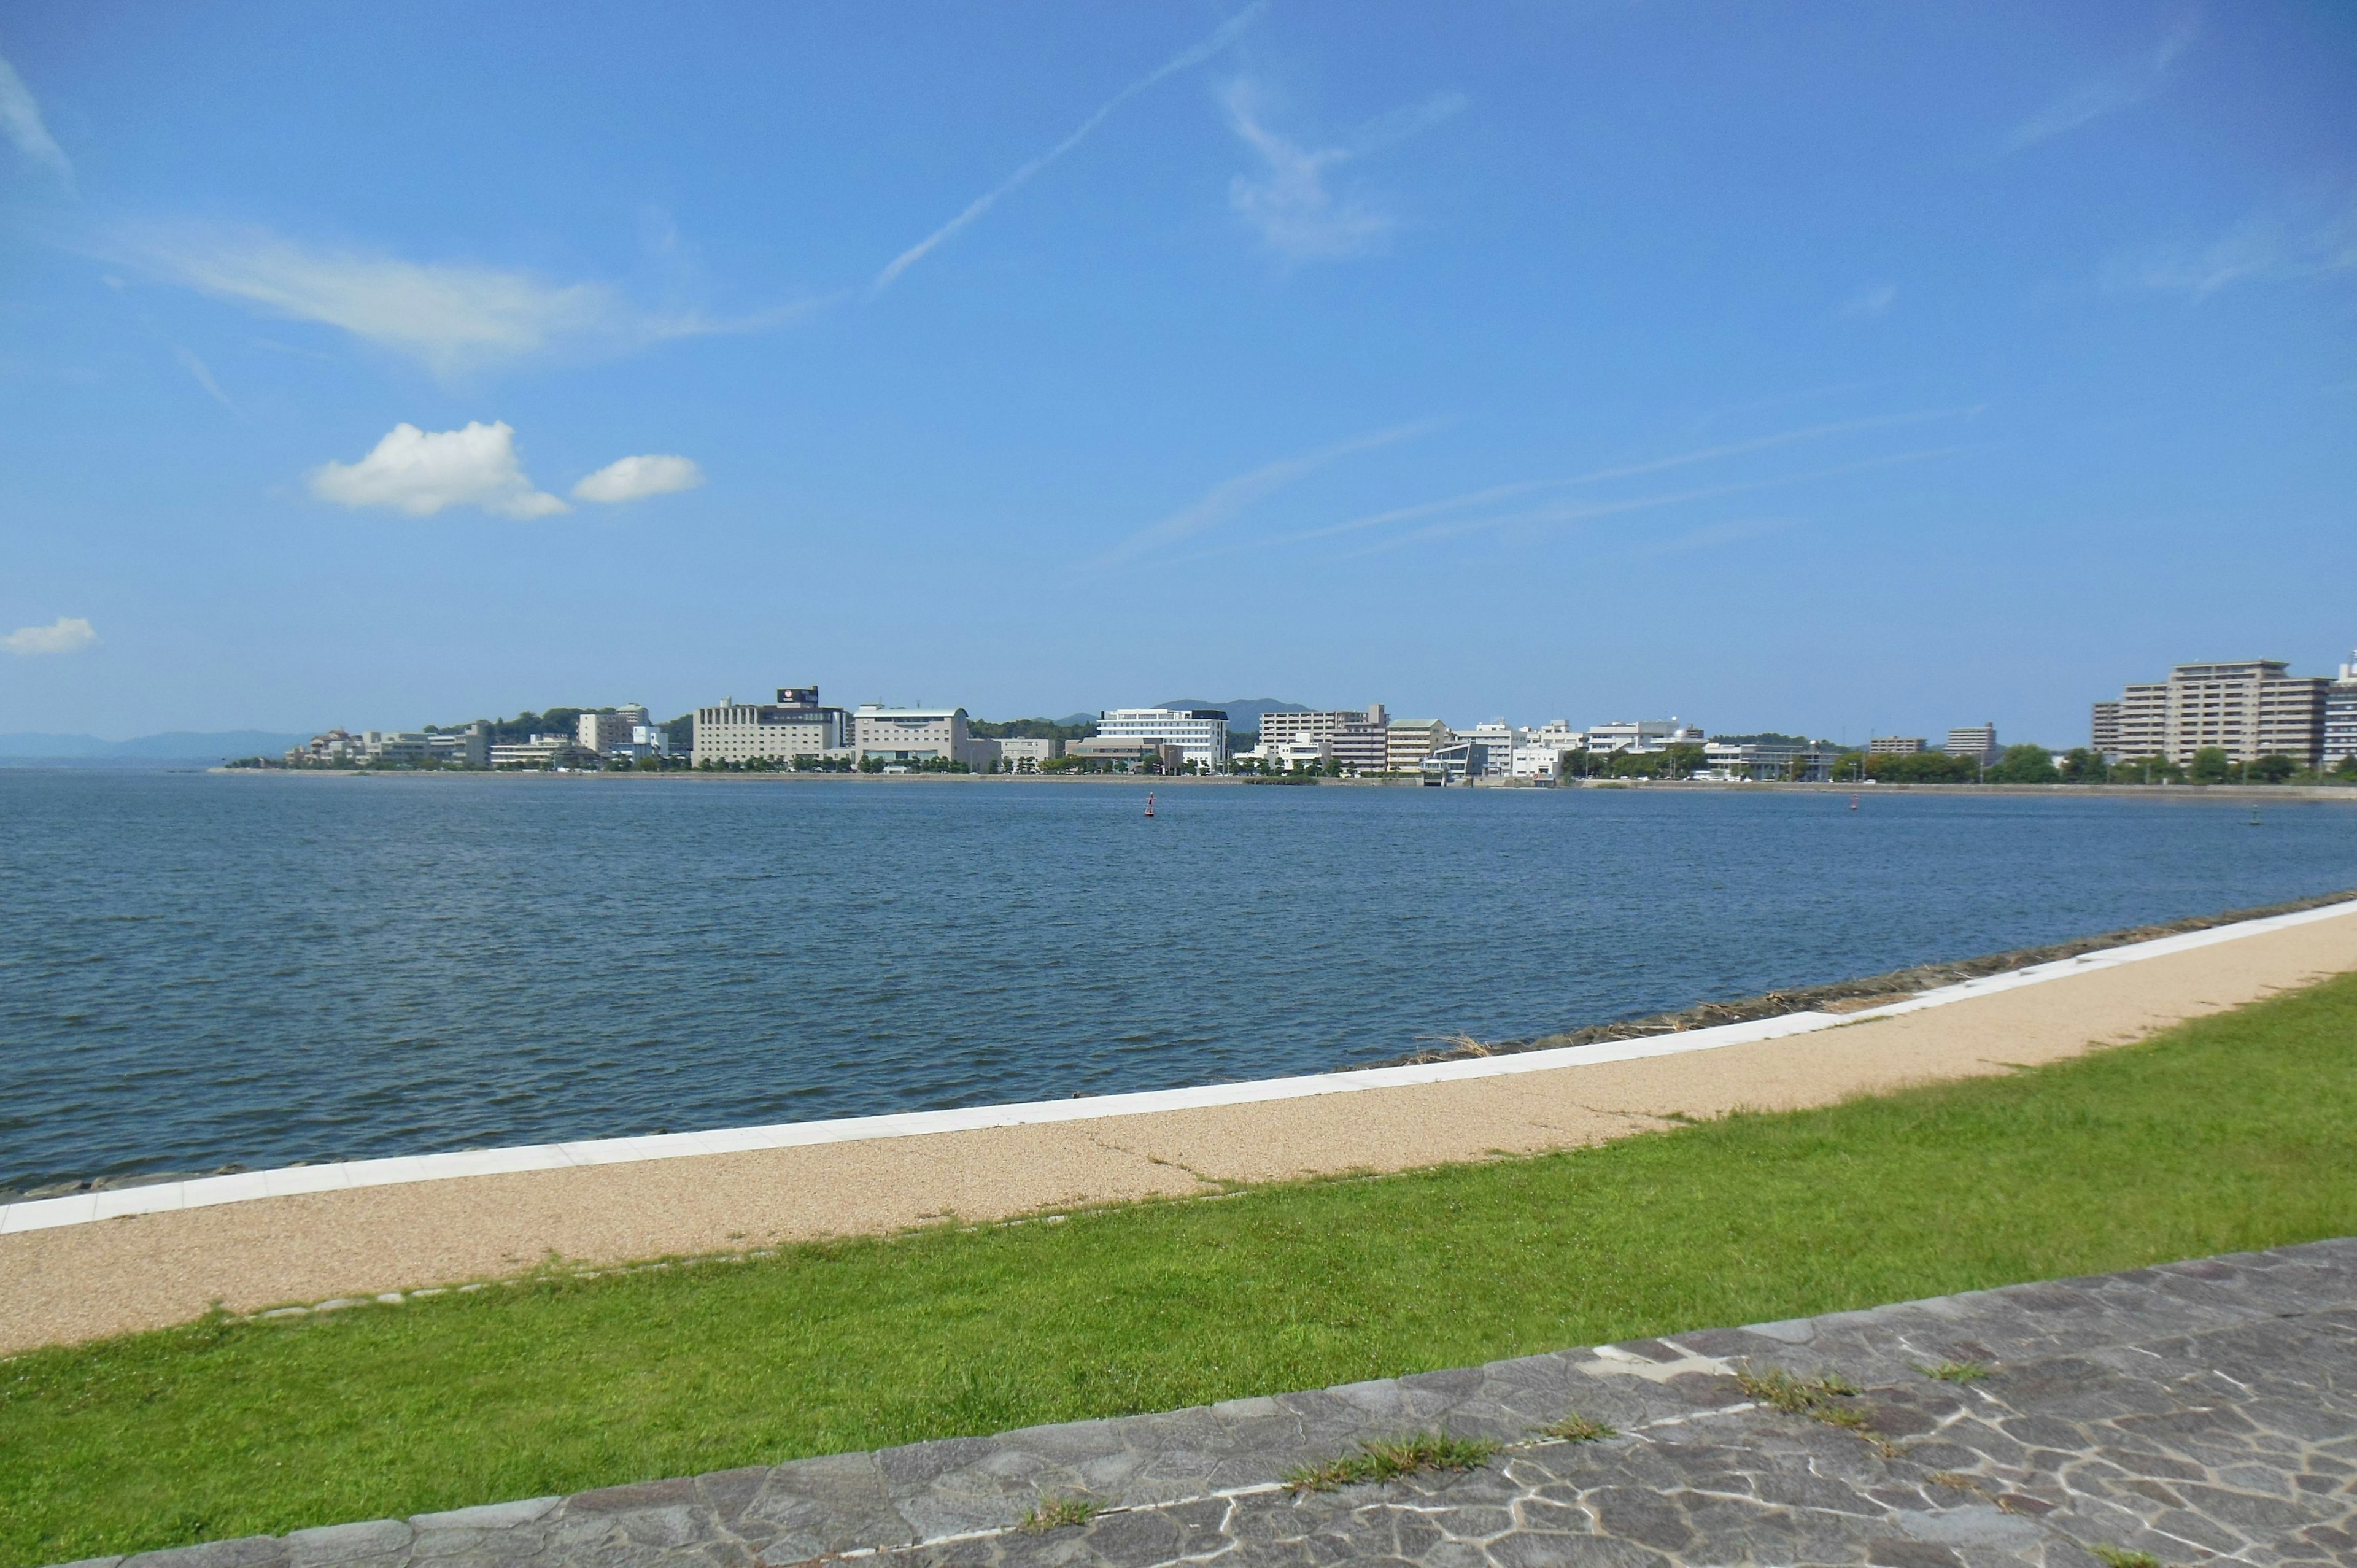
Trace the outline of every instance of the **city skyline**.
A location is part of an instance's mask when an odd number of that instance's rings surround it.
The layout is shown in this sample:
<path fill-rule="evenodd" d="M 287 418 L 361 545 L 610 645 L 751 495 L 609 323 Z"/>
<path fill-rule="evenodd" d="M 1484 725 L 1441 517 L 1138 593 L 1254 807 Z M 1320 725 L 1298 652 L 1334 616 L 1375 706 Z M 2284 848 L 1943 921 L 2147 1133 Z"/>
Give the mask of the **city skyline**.
<path fill-rule="evenodd" d="M 2347 654 L 2357 390 L 2347 325 L 2357 274 L 2357 20 L 2339 7 L 1987 6 L 1967 15 L 1679 13 L 1618 5 L 1436 14 L 1285 1 L 1110 15 L 943 8 L 904 35 L 852 8 L 573 17 L 254 6 L 208 19 L 124 5 L 11 11 L 0 22 L 0 252 L 10 279 L 0 356 L 0 732 L 94 733 L 436 722 L 603 694 L 672 713 L 823 670 L 841 693 L 1042 717 L 1215 690 L 1480 719 L 1659 715 L 1861 741 L 1980 722 L 2059 746 L 2084 738 L 2086 703 L 2189 658 L 2276 659 L 2324 673 Z"/>

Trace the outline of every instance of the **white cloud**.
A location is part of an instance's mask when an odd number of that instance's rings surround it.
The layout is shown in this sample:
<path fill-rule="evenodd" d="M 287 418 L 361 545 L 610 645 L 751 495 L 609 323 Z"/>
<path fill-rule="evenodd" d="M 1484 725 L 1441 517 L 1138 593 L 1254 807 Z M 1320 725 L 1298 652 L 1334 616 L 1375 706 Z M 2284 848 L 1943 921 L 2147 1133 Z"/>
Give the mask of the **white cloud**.
<path fill-rule="evenodd" d="M 2200 26 L 2198 16 L 2190 12 L 2181 16 L 2155 48 L 2079 86 L 2019 124 L 2007 138 L 2007 150 L 2016 152 L 2077 129 L 2099 118 L 2130 107 L 2159 92 L 2167 84 L 2171 67 L 2191 44 Z"/>
<path fill-rule="evenodd" d="M 581 479 L 570 492 L 576 499 L 595 503 L 613 504 L 694 489 L 705 483 L 705 476 L 698 464 L 683 456 L 666 455 L 646 455 L 623 457 Z"/>
<path fill-rule="evenodd" d="M 461 430 L 430 433 L 406 423 L 397 424 L 371 453 L 356 464 L 326 463 L 309 475 L 310 490 L 318 498 L 349 507 L 386 507 L 412 516 L 430 516 L 454 505 L 471 505 L 500 516 L 522 520 L 570 511 L 564 500 L 535 489 L 522 471 L 510 424 L 470 422 Z"/>
<path fill-rule="evenodd" d="M 731 320 L 717 320 L 694 313 L 646 312 L 604 283 L 555 284 L 524 272 L 463 263 L 420 263 L 381 254 L 308 248 L 262 230 L 186 224 L 120 229 L 107 248 L 109 257 L 170 281 L 282 317 L 327 324 L 448 374 L 555 353 L 620 353 L 680 338 L 756 330 L 784 324 L 816 308 L 818 301 Z"/>
<path fill-rule="evenodd" d="M 0 639 L 0 647 L 14 654 L 27 656 L 53 655 L 74 652 L 93 645 L 98 639 L 91 622 L 87 618 L 61 617 L 49 625 L 21 628 Z"/>
<path fill-rule="evenodd" d="M 1846 301 L 1841 307 L 1841 314 L 1847 317 L 1862 318 L 1878 317 L 1888 313 L 1895 302 L 1899 292 L 1896 284 L 1885 283 L 1864 288 Z"/>
<path fill-rule="evenodd" d="M 0 133 L 26 160 L 52 172 L 70 189 L 73 182 L 72 167 L 63 150 L 48 131 L 36 100 L 12 65 L 5 59 L 0 59 Z"/>
<path fill-rule="evenodd" d="M 1242 79 L 1230 87 L 1225 102 L 1231 127 L 1261 158 L 1265 168 L 1257 175 L 1237 175 L 1230 185 L 1230 208 L 1257 230 L 1269 247 L 1291 261 L 1340 259 L 1378 249 L 1397 225 L 1395 218 L 1361 195 L 1338 195 L 1327 185 L 1329 173 L 1373 150 L 1413 135 L 1461 110 L 1463 99 L 1445 94 L 1376 122 L 1350 145 L 1311 149 L 1292 142 L 1264 124 L 1255 86 Z"/>
<path fill-rule="evenodd" d="M 1265 0 L 1257 0 L 1203 39 L 1120 91 L 1055 146 L 1022 166 L 999 185 L 975 199 L 947 222 L 889 262 L 868 287 L 870 299 L 882 293 L 908 268 L 989 211 L 996 204 L 1080 145 L 1124 104 L 1171 75 L 1200 64 L 1221 51 L 1257 20 L 1265 9 Z"/>

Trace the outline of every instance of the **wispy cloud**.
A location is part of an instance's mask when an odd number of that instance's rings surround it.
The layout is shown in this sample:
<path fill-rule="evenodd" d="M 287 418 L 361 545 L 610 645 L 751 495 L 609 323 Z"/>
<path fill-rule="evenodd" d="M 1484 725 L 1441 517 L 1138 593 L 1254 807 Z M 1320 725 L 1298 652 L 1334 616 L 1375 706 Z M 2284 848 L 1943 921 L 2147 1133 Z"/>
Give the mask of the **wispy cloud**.
<path fill-rule="evenodd" d="M 184 224 L 127 227 L 115 231 L 100 247 L 110 259 L 172 282 L 284 318 L 324 324 L 423 363 L 444 375 L 552 354 L 626 352 L 673 338 L 765 329 L 809 314 L 819 301 L 732 319 L 641 309 L 608 284 L 554 284 L 528 273 L 465 263 L 421 263 L 382 254 L 310 248 L 260 229 Z"/>
<path fill-rule="evenodd" d="M 2200 300 L 2231 285 L 2247 282 L 2282 280 L 2357 271 L 2357 203 L 2351 203 L 2331 216 L 2290 218 L 2271 214 L 2254 215 L 2218 239 L 2201 244 L 2155 247 L 2115 256 L 2104 270 L 2103 284 L 2113 291 L 2141 290 L 2180 295 Z"/>
<path fill-rule="evenodd" d="M 1364 434 L 1308 453 L 1274 461 L 1213 486 L 1200 499 L 1141 530 L 1102 556 L 1096 564 L 1108 564 L 1192 538 L 1231 519 L 1265 498 L 1340 458 L 1417 437 L 1439 428 L 1445 420 L 1426 420 Z"/>
<path fill-rule="evenodd" d="M 370 453 L 354 464 L 329 462 L 311 471 L 309 488 L 320 499 L 350 508 L 384 508 L 415 517 L 432 516 L 451 506 L 468 506 L 522 521 L 571 510 L 560 498 L 538 490 L 523 473 L 511 426 L 503 421 L 489 424 L 472 421 L 461 430 L 430 433 L 407 423 L 397 424 Z"/>
<path fill-rule="evenodd" d="M 1344 258 L 1379 249 L 1396 227 L 1396 219 L 1362 193 L 1338 194 L 1329 188 L 1329 175 L 1359 157 L 1413 135 L 1460 112 L 1465 101 L 1458 94 L 1443 94 L 1382 118 L 1342 145 L 1313 148 L 1297 144 L 1267 126 L 1254 83 L 1240 79 L 1227 90 L 1226 107 L 1231 128 L 1263 161 L 1259 174 L 1234 176 L 1230 189 L 1230 208 L 1255 229 L 1271 250 L 1294 262 Z"/>
<path fill-rule="evenodd" d="M 12 654 L 22 656 L 59 655 L 78 651 L 97 643 L 98 639 L 89 619 L 61 616 L 49 625 L 20 628 L 0 638 L 0 646 Z"/>
<path fill-rule="evenodd" d="M 2157 45 L 2075 88 L 2020 123 L 2007 138 L 2007 151 L 2018 151 L 2063 134 L 2152 97 L 2167 85 L 2173 65 L 2192 43 L 2199 30 L 2199 14 L 2190 11 L 2180 16 Z"/>
<path fill-rule="evenodd" d="M 1840 315 L 1855 318 L 1878 318 L 1889 313 L 1899 295 L 1898 285 L 1891 283 L 1883 283 L 1863 288 L 1845 301 L 1840 308 Z"/>
<path fill-rule="evenodd" d="M 1812 425 L 1602 468 L 1563 478 L 1520 481 L 1489 487 L 1437 500 L 1393 509 L 1294 533 L 1252 542 L 1254 546 L 1310 542 L 1482 508 L 1518 497 L 1652 475 L 1789 446 L 1880 430 L 1968 417 L 1982 412 L 1978 406 L 1907 412 Z M 1514 515 L 1521 520 L 1569 521 L 1578 509 L 1553 506 Z"/>
<path fill-rule="evenodd" d="M 1800 472 L 1605 502 L 1566 502 L 1437 524 L 1392 537 L 1352 553 L 1351 558 L 1381 553 L 1419 543 L 1478 533 L 1514 530 L 1532 531 L 1588 522 L 1607 518 L 1707 501 L 1951 456 L 1974 448 L 1953 445 L 1888 455 Z"/>
<path fill-rule="evenodd" d="M 65 153 L 48 130 L 35 97 L 12 65 L 4 58 L 0 58 L 0 136 L 4 136 L 26 160 L 50 172 L 63 182 L 70 192 L 73 188 L 73 168 Z"/>
<path fill-rule="evenodd" d="M 989 212 L 996 205 L 1082 144 L 1125 103 L 1169 77 L 1205 62 L 1225 48 L 1258 20 L 1265 9 L 1265 0 L 1258 0 L 1220 26 L 1203 40 L 1174 56 L 1109 99 L 1060 143 L 1022 166 L 997 186 L 977 198 L 948 221 L 892 259 L 868 285 L 867 296 L 874 299 L 915 263 Z"/>
<path fill-rule="evenodd" d="M 186 347 L 175 345 L 173 352 L 177 360 L 207 394 L 233 413 L 237 412 L 235 406 L 222 390 L 205 361 Z"/>

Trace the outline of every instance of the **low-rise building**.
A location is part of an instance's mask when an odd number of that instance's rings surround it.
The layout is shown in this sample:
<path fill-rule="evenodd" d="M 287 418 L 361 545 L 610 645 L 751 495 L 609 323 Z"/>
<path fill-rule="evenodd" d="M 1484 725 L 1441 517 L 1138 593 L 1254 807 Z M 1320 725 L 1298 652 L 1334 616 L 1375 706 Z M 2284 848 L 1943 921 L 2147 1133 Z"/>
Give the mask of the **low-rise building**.
<path fill-rule="evenodd" d="M 999 764 L 1006 771 L 1031 773 L 1039 772 L 1044 763 L 1062 754 L 1062 742 L 1048 737 L 1004 736 L 994 741 Z"/>
<path fill-rule="evenodd" d="M 918 767 L 932 762 L 962 763 L 970 768 L 989 760 L 975 745 L 968 728 L 968 715 L 963 708 L 889 707 L 880 704 L 863 704 L 853 713 L 851 744 L 860 762 Z"/>
<path fill-rule="evenodd" d="M 575 736 L 560 734 L 533 734 L 524 742 L 494 742 L 489 748 L 490 765 L 494 768 L 545 768 L 560 764 L 580 748 Z"/>
<path fill-rule="evenodd" d="M 1828 782 L 1841 753 L 1835 747 L 1779 743 L 1706 741 L 1703 746 L 1706 771 L 1713 777 L 1735 780 Z"/>
<path fill-rule="evenodd" d="M 1621 720 L 1591 726 L 1586 733 L 1586 749 L 1601 753 L 1661 751 L 1674 744 L 1699 744 L 1703 738 L 1701 730 L 1684 724 L 1674 716 L 1668 720 L 1648 721 Z"/>
<path fill-rule="evenodd" d="M 756 761 L 790 764 L 799 757 L 822 757 L 850 745 L 850 721 L 843 708 L 821 704 L 818 686 L 777 688 L 775 703 L 737 704 L 732 696 L 720 704 L 696 710 L 690 757 L 697 767 L 737 765 Z"/>
<path fill-rule="evenodd" d="M 1567 758 L 1585 750 L 1584 745 L 1565 744 L 1560 737 L 1550 737 L 1543 742 L 1524 744 L 1512 748 L 1509 771 L 1512 778 L 1537 782 L 1555 782 L 1566 776 Z"/>
<path fill-rule="evenodd" d="M 1480 776 L 1482 768 L 1482 747 L 1469 739 L 1451 739 L 1426 751 L 1419 760 L 1417 770 L 1427 786 L 1465 785 Z"/>
<path fill-rule="evenodd" d="M 1176 772 L 1187 760 L 1184 748 L 1174 743 L 1166 743 L 1146 737 L 1098 736 L 1078 739 L 1067 744 L 1065 757 L 1090 763 L 1116 765 L 1136 768 L 1157 768 L 1166 772 Z"/>
<path fill-rule="evenodd" d="M 1124 708 L 1101 712 L 1097 727 L 1098 738 L 1147 740 L 1180 746 L 1186 760 L 1204 769 L 1222 769 L 1228 763 L 1227 714 L 1220 709 Z"/>
<path fill-rule="evenodd" d="M 489 767 L 491 728 L 488 723 L 478 721 L 460 729 L 427 732 L 433 759 L 445 765 L 479 768 Z"/>

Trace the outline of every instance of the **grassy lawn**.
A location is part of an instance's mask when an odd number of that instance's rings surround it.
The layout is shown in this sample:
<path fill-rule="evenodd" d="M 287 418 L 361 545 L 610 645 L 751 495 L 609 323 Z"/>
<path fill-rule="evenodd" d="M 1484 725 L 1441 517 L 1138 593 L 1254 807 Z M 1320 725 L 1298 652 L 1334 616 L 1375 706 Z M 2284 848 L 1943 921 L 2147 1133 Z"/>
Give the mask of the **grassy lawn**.
<path fill-rule="evenodd" d="M 767 1261 L 529 1285 L 265 1324 L 212 1323 L 0 1362 L 0 1563 L 28 1564 L 449 1507 L 1057 1420 L 1152 1410 L 1684 1329 L 1808 1315 L 1936 1294 L 2357 1231 L 2357 976 L 2073 1063 L 1806 1112 L 1748 1115 L 1565 1155 L 1389 1177 L 1278 1186 L 1221 1200 L 1138 1205 L 1043 1223 L 804 1248 Z"/>

